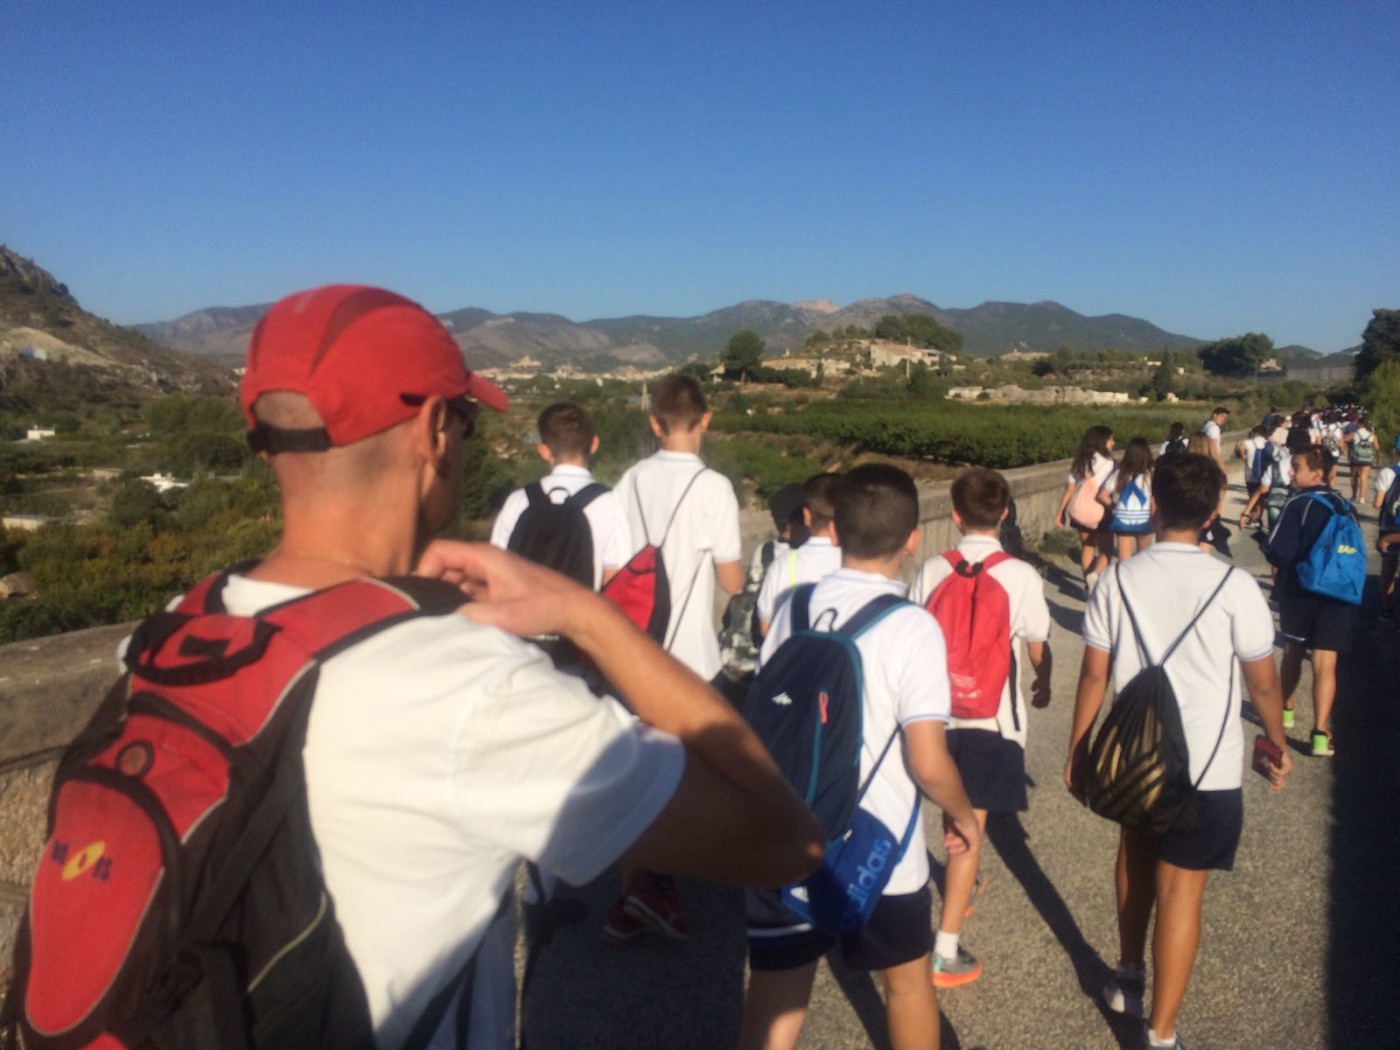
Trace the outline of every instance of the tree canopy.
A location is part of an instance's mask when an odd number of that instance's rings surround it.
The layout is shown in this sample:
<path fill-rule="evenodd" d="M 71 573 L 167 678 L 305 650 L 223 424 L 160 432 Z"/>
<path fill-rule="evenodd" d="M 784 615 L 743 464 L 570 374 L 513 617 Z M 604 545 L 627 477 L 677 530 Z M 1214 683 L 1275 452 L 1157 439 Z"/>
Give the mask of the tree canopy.
<path fill-rule="evenodd" d="M 745 328 L 731 336 L 721 357 L 721 363 L 725 370 L 727 376 L 747 379 L 759 365 L 766 350 L 766 345 L 758 334 Z"/>
<path fill-rule="evenodd" d="M 1247 333 L 1243 335 L 1218 340 L 1198 348 L 1197 353 L 1205 370 L 1217 376 L 1242 377 L 1254 374 L 1258 366 L 1273 355 L 1273 344 L 1270 337 L 1262 333 Z"/>
<path fill-rule="evenodd" d="M 874 336 L 879 339 L 902 342 L 915 347 L 955 352 L 961 349 L 963 341 L 962 334 L 941 324 L 931 316 L 916 314 L 884 315 L 874 328 Z"/>
<path fill-rule="evenodd" d="M 1400 360 L 1400 310 L 1388 309 L 1375 309 L 1371 320 L 1363 333 L 1362 346 L 1355 359 L 1353 376 L 1358 380 L 1363 380 L 1387 362 Z"/>

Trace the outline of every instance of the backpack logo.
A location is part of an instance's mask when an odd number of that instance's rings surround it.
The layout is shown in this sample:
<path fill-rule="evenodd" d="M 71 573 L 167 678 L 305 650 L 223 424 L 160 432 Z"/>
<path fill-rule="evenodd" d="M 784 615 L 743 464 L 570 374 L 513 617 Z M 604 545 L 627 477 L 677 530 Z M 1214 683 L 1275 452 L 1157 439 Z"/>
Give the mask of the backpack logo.
<path fill-rule="evenodd" d="M 106 844 L 102 841 L 96 841 L 84 847 L 78 852 L 70 856 L 70 846 L 63 842 L 55 842 L 51 858 L 56 862 L 63 865 L 60 876 L 63 882 L 69 882 L 91 871 L 94 878 L 100 881 L 107 881 L 111 873 L 112 859 L 105 856 Z"/>
<path fill-rule="evenodd" d="M 790 706 L 793 702 L 792 698 L 787 693 L 783 692 L 778 694 L 772 698 L 772 703 L 782 706 Z"/>

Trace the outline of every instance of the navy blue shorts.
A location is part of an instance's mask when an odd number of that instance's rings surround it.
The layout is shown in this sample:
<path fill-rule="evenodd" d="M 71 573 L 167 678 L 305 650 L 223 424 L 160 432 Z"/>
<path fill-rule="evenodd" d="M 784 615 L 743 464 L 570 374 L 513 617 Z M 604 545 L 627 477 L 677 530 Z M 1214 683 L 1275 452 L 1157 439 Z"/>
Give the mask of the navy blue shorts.
<path fill-rule="evenodd" d="M 1309 593 L 1285 593 L 1280 596 L 1279 611 L 1279 633 L 1285 640 L 1302 645 L 1306 648 L 1343 653 L 1350 651 L 1357 628 L 1356 606 Z"/>
<path fill-rule="evenodd" d="M 1024 749 L 1013 740 L 1004 739 L 997 731 L 983 729 L 953 728 L 946 732 L 947 748 L 962 778 L 965 790 L 973 807 L 990 812 L 1025 812 L 1028 808 Z"/>
<path fill-rule="evenodd" d="M 883 896 L 876 906 L 867 925 L 856 934 L 841 937 L 811 928 L 792 930 L 762 924 L 780 919 L 784 912 L 795 923 L 801 921 L 781 906 L 777 890 L 747 890 L 749 965 L 754 971 L 779 971 L 799 968 L 820 959 L 839 943 L 845 965 L 849 968 L 864 971 L 880 971 L 910 962 L 930 953 L 933 945 L 931 892 L 927 885 L 914 893 Z"/>
<path fill-rule="evenodd" d="M 1182 869 L 1232 871 L 1242 830 L 1243 818 L 1243 793 L 1241 788 L 1213 791 L 1198 791 L 1196 798 L 1197 821 L 1194 830 L 1161 835 L 1158 858 Z"/>

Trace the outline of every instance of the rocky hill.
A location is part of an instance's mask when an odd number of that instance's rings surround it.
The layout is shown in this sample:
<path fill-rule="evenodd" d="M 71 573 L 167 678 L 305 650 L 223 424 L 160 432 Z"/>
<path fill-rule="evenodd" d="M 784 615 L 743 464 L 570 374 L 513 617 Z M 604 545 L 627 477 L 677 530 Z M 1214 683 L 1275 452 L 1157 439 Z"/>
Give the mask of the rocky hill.
<path fill-rule="evenodd" d="M 623 364 L 655 367 L 696 358 L 714 360 L 734 332 L 749 328 L 763 337 L 771 352 L 798 347 L 814 332 L 873 326 L 886 314 L 926 314 L 963 334 L 965 353 L 983 357 L 1012 350 L 1054 350 L 1065 344 L 1078 348 L 1155 350 L 1198 346 L 1202 340 L 1165 331 L 1146 321 L 1119 314 L 1087 317 L 1051 301 L 1026 304 L 991 301 L 970 309 L 944 309 L 912 294 L 864 299 L 843 308 L 823 299 L 790 303 L 754 299 L 689 319 L 641 315 L 576 322 L 560 315 L 519 312 L 500 315 L 474 306 L 440 315 L 471 362 L 479 367 L 506 365 L 527 357 L 546 365 L 569 362 L 590 368 Z M 137 326 L 152 339 L 231 365 L 240 360 L 254 325 L 267 306 L 204 309 L 169 322 Z"/>
<path fill-rule="evenodd" d="M 0 244 L 0 387 L 11 397 L 27 384 L 46 386 L 71 382 L 73 375 L 80 375 L 85 389 L 100 390 L 116 395 L 146 395 L 162 392 L 219 392 L 231 388 L 231 377 L 226 368 L 186 352 L 161 345 L 138 332 L 111 323 L 84 310 L 65 285 L 35 263 Z"/>

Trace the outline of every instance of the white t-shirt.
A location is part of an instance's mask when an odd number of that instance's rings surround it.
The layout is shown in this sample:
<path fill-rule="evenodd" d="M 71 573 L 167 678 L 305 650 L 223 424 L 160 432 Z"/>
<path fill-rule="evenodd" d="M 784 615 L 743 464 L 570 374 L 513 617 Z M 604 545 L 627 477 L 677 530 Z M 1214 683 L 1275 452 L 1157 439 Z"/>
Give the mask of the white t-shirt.
<path fill-rule="evenodd" d="M 666 637 L 668 651 L 706 680 L 712 680 L 722 667 L 714 617 L 715 565 L 741 560 L 741 546 L 737 499 L 727 477 L 706 467 L 695 454 L 661 450 L 630 468 L 620 480 L 616 490 L 626 510 L 633 547 L 639 549 L 648 542 L 661 543 L 670 587 L 671 617 Z M 666 524 L 673 520 L 669 533 Z"/>
<path fill-rule="evenodd" d="M 1014 658 L 1012 672 L 1004 686 L 996 717 L 986 719 L 950 719 L 951 728 L 991 729 L 1025 747 L 1027 734 L 1027 707 L 1021 685 L 1021 669 L 1026 664 L 1025 643 L 1048 641 L 1051 622 L 1042 579 L 1032 566 L 1014 557 L 986 571 L 1007 591 Z M 954 572 L 942 555 L 925 561 L 910 588 L 910 600 L 923 607 L 937 587 Z M 979 563 L 1003 548 L 996 538 L 969 534 L 961 539 L 956 549 L 968 562 Z"/>
<path fill-rule="evenodd" d="M 951 710 L 944 641 L 937 625 L 927 613 L 912 604 L 892 611 L 857 639 L 865 683 L 860 777 L 863 783 L 885 745 L 897 728 L 928 718 L 947 722 Z M 889 578 L 843 567 L 818 581 L 814 589 L 809 609 L 812 626 L 824 630 L 845 622 L 875 596 L 885 593 L 903 595 L 904 585 Z M 890 749 L 861 804 L 889 828 L 902 836 L 919 793 L 897 746 Z M 915 892 L 927 884 L 929 876 L 923 820 L 917 820 L 907 850 L 892 874 L 885 893 L 895 895 Z M 770 659 L 791 632 L 790 599 L 780 605 L 760 655 L 761 662 Z M 835 617 L 823 614 L 834 609 Z"/>
<path fill-rule="evenodd" d="M 769 563 L 774 564 L 786 558 L 792 549 L 785 539 L 776 538 L 761 543 L 755 548 L 751 557 L 747 580 L 750 585 L 761 585 L 767 571 L 767 566 L 764 562 L 764 549 L 770 542 L 772 546 L 772 556 Z"/>
<path fill-rule="evenodd" d="M 1239 718 L 1242 695 L 1237 661 L 1251 661 L 1273 654 L 1274 620 L 1255 580 L 1245 571 L 1236 571 L 1165 665 L 1180 708 L 1193 781 L 1210 765 L 1199 786 L 1203 790 L 1225 790 L 1241 787 L 1244 743 Z M 1105 573 L 1090 597 L 1082 631 L 1086 645 L 1113 653 L 1111 684 L 1116 695 L 1145 664 L 1124 608 L 1120 580 L 1143 632 L 1142 643 L 1157 662 L 1216 588 L 1228 568 L 1193 544 L 1159 542 Z M 1213 762 L 1210 757 L 1218 738 L 1221 744 Z M 1228 717 L 1224 706 L 1228 695 L 1230 707 Z"/>
<path fill-rule="evenodd" d="M 1384 496 L 1389 489 L 1395 478 L 1396 468 L 1392 467 L 1383 467 L 1376 473 L 1372 483 L 1373 495 L 1373 503 L 1375 498 Z"/>
<path fill-rule="evenodd" d="M 432 998 L 479 949 L 469 1047 L 514 1047 L 514 914 L 492 921 L 523 857 L 576 885 L 592 880 L 636 840 L 666 805 L 681 776 L 685 756 L 678 740 L 633 721 L 613 700 L 595 698 L 578 680 L 557 674 L 537 647 L 455 615 L 418 618 L 384 630 L 328 659 L 321 670 L 304 750 L 310 817 L 325 876 L 347 944 L 365 986 L 379 1047 L 398 1047 Z M 233 576 L 222 595 L 229 612 L 245 615 L 304 593 L 301 589 Z M 431 1046 L 456 1046 L 446 1024 Z"/>
<path fill-rule="evenodd" d="M 624 508 L 617 494 L 611 491 L 598 495 L 583 510 L 592 534 L 595 590 L 600 586 L 604 569 L 620 569 L 635 551 L 631 542 Z M 586 468 L 572 465 L 558 465 L 539 482 L 545 492 L 555 503 L 560 503 L 593 482 L 593 477 Z M 514 491 L 508 496 L 493 526 L 490 541 L 492 545 L 507 550 L 511 535 L 528 505 L 528 498 L 525 488 Z"/>
<path fill-rule="evenodd" d="M 1245 475 L 1248 482 L 1258 482 L 1263 474 L 1255 472 L 1256 453 L 1260 450 L 1267 448 L 1269 439 L 1256 435 L 1245 439 L 1241 444 L 1245 451 Z"/>
<path fill-rule="evenodd" d="M 804 583 L 814 583 L 841 567 L 841 551 L 826 537 L 812 536 L 798 548 L 789 550 L 783 558 L 775 558 L 765 576 L 756 601 L 756 611 L 760 622 L 771 622 L 782 599 L 792 588 Z"/>
<path fill-rule="evenodd" d="M 1199 432 L 1209 438 L 1218 449 L 1221 438 L 1221 427 L 1212 419 L 1207 420 L 1201 427 Z"/>

